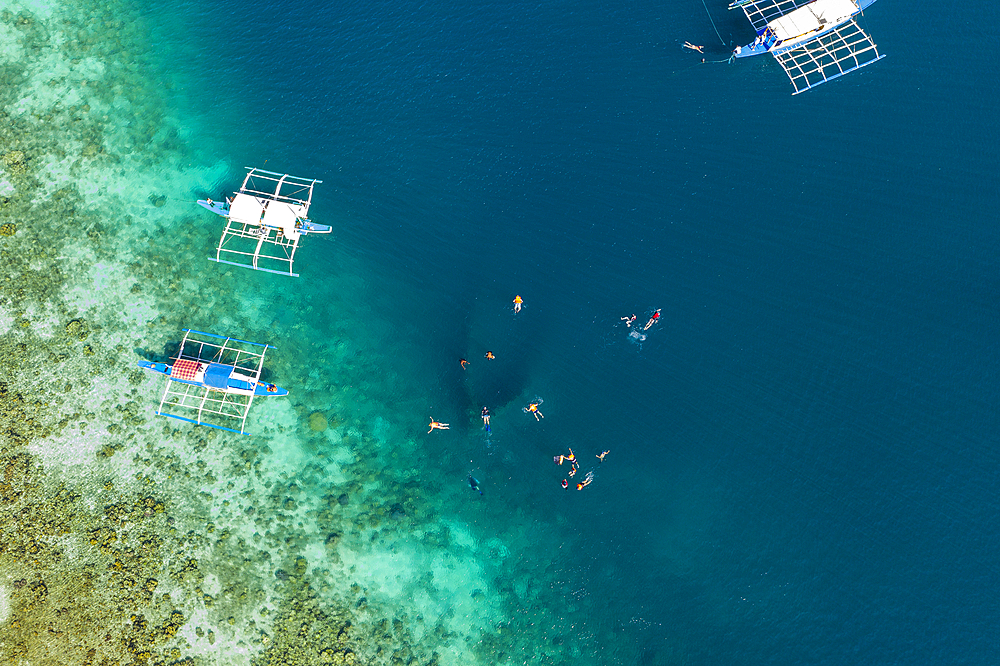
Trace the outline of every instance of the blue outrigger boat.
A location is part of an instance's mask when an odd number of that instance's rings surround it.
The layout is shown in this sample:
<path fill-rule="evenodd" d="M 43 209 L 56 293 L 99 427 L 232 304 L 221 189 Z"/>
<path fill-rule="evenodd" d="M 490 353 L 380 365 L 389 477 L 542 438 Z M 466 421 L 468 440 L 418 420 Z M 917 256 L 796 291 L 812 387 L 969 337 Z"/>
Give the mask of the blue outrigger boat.
<path fill-rule="evenodd" d="M 857 24 L 856 17 L 876 0 L 736 0 L 729 5 L 729 10 L 741 8 L 758 33 L 755 41 L 745 46 L 737 46 L 731 58 L 742 58 L 771 53 L 791 79 L 796 94 L 861 68 L 883 58 L 870 36 Z"/>
<path fill-rule="evenodd" d="M 289 391 L 272 383 L 260 381 L 264 356 L 270 346 L 186 329 L 178 353 L 171 363 L 140 360 L 137 366 L 167 376 L 168 382 L 156 414 L 218 429 L 245 434 L 245 423 L 253 398 L 287 396 Z M 222 424 L 235 425 L 238 420 L 239 429 Z"/>
<path fill-rule="evenodd" d="M 198 204 L 217 215 L 225 218 L 227 223 L 212 261 L 295 277 L 293 262 L 300 238 L 304 235 L 332 233 L 332 227 L 314 223 L 307 218 L 314 186 L 322 181 L 297 177 L 246 166 L 247 174 L 238 192 L 224 201 L 198 200 Z"/>

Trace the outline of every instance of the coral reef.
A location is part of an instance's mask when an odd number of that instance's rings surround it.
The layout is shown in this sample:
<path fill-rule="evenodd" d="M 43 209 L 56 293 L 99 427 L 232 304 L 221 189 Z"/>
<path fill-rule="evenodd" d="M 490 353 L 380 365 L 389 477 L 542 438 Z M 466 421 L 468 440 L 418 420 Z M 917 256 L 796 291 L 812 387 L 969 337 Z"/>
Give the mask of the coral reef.
<path fill-rule="evenodd" d="M 207 235 L 190 224 L 192 212 L 173 203 L 205 178 L 184 172 L 194 159 L 157 88 L 161 76 L 136 9 L 118 4 L 62 4 L 48 17 L 21 9 L 0 10 L 0 26 L 13 38 L 8 50 L 34 57 L 9 58 L 0 65 L 0 245 L 0 530 L 0 583 L 9 613 L 0 623 L 0 650 L 24 662 L 78 664 L 338 664 L 569 663 L 572 647 L 548 638 L 549 627 L 574 624 L 572 608 L 550 612 L 544 583 L 518 581 L 498 520 L 506 509 L 441 511 L 442 504 L 466 508 L 465 455 L 425 453 L 418 444 L 419 426 L 390 424 L 383 413 L 423 413 L 423 397 L 407 403 L 385 397 L 402 382 L 351 334 L 373 323 L 341 321 L 337 302 L 326 295 L 290 294 L 261 280 L 254 291 L 240 288 L 254 278 L 204 261 Z M 138 357 L 168 359 L 184 325 L 208 320 L 253 340 L 294 337 L 298 353 L 269 355 L 267 370 L 295 389 L 290 399 L 255 403 L 250 419 L 260 438 L 250 439 L 153 417 L 161 382 L 134 367 Z M 459 479 L 452 489 L 421 471 L 431 467 Z M 544 529 L 525 538 L 526 543 L 544 543 Z M 478 522 L 490 524 L 488 542 Z M 356 292 L 346 283 L 336 293 Z"/>

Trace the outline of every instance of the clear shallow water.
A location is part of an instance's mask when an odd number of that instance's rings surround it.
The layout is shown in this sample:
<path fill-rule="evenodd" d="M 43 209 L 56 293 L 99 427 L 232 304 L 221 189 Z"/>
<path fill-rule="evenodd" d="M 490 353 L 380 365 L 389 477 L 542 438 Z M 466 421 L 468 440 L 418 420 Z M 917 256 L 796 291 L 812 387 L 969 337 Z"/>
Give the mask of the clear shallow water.
<path fill-rule="evenodd" d="M 684 39 L 707 44 L 710 61 L 727 57 L 699 3 L 675 9 L 644 3 L 519 3 L 468 8 L 460 3 L 345 3 L 318 10 L 306 5 L 169 4 L 150 8 L 152 37 L 175 64 L 174 100 L 190 114 L 191 140 L 205 163 L 227 160 L 231 177 L 205 186 L 211 195 L 236 185 L 243 163 L 321 178 L 312 217 L 335 225 L 334 239 L 307 243 L 301 254 L 302 278 L 279 295 L 271 277 L 246 279 L 281 303 L 276 336 L 301 312 L 318 334 L 345 339 L 358 350 L 356 367 L 330 371 L 363 387 L 354 410 L 368 417 L 367 397 L 416 436 L 394 442 L 434 487 L 450 488 L 437 501 L 483 531 L 524 532 L 508 575 L 544 584 L 546 604 L 568 608 L 559 640 L 580 640 L 583 663 L 989 663 L 997 652 L 997 499 L 997 282 L 996 98 L 987 41 L 970 34 L 958 59 L 953 41 L 914 41 L 915 36 L 995 23 L 995 7 L 954 8 L 943 17 L 878 2 L 862 21 L 890 58 L 794 99 L 782 71 L 770 60 L 701 65 L 678 46 Z M 613 451 L 586 492 L 562 491 L 551 457 L 570 445 L 586 460 L 605 447 Z M 618 317 L 658 309 L 664 314 L 641 347 L 628 342 Z M 750 26 L 721 5 L 709 7 L 724 38 L 748 42 Z M 475 424 L 481 402 L 494 406 L 494 435 L 488 447 Z M 459 493 L 473 465 L 487 495 L 480 506 Z M 535 394 L 544 398 L 545 421 L 536 423 L 519 408 Z M 419 428 L 429 414 L 454 426 L 425 438 Z M 517 292 L 527 301 L 524 312 L 512 319 L 508 304 Z M 487 348 L 499 354 L 495 365 L 481 359 Z M 606 629 L 617 645 L 594 640 Z M 323 303 L 322 318 L 305 312 Z"/>

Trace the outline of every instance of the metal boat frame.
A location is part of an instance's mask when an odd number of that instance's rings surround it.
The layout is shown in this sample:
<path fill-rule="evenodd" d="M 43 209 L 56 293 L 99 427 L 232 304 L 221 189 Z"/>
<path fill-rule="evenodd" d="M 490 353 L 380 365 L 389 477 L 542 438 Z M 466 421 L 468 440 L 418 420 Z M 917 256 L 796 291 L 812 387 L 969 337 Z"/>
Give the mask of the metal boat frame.
<path fill-rule="evenodd" d="M 330 233 L 331 227 L 312 224 L 307 217 L 312 198 L 314 186 L 323 181 L 293 176 L 246 166 L 247 174 L 238 192 L 224 205 L 213 204 L 210 200 L 201 204 L 227 219 L 212 261 L 272 273 L 297 277 L 297 273 L 293 272 L 293 264 L 300 237 L 308 233 Z"/>
<path fill-rule="evenodd" d="M 165 389 L 156 414 L 196 424 L 246 435 L 245 423 L 254 395 L 243 391 L 216 389 L 174 378 L 168 375 Z M 184 335 L 173 361 L 185 360 L 203 363 L 223 363 L 252 378 L 254 382 L 259 382 L 266 351 L 275 347 L 269 345 L 250 342 L 184 328 Z M 229 423 L 235 426 L 234 420 L 239 427 L 226 427 L 220 423 Z M 186 412 L 187 416 L 170 412 Z M 221 344 L 214 341 L 221 340 Z"/>
<path fill-rule="evenodd" d="M 729 10 L 741 8 L 759 35 L 753 43 L 736 49 L 732 55 L 736 59 L 770 52 L 788 76 L 797 94 L 861 68 L 882 58 L 872 38 L 857 24 L 856 17 L 876 0 L 736 0 L 729 5 Z M 827 18 L 830 11 L 839 11 L 832 21 Z"/>

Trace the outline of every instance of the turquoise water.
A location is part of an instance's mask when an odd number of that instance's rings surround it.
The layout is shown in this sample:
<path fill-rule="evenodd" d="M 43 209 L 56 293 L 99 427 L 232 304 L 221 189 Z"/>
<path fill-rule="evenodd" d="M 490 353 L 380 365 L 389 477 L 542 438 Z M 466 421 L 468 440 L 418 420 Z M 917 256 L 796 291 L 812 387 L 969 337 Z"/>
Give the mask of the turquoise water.
<path fill-rule="evenodd" d="M 323 598 L 358 610 L 354 621 L 366 631 L 382 617 L 400 618 L 427 655 L 437 649 L 443 663 L 713 664 L 992 663 L 997 652 L 998 426 L 997 208 L 994 55 L 981 27 L 996 23 L 995 7 L 951 7 L 946 15 L 877 2 L 861 21 L 889 58 L 795 98 L 773 59 L 702 63 L 680 43 L 705 44 L 709 62 L 729 57 L 700 3 L 491 3 L 474 6 L 444 1 L 380 3 L 155 3 L 137 10 L 150 52 L 146 74 L 179 134 L 157 148 L 173 161 L 147 183 L 170 200 L 159 219 L 137 222 L 145 245 L 132 251 L 160 317 L 124 340 L 134 351 L 169 354 L 182 325 L 275 344 L 271 376 L 293 392 L 287 404 L 255 406 L 256 438 L 218 440 L 219 451 L 252 447 L 263 457 L 247 487 L 294 500 L 303 511 L 276 524 L 258 509 L 255 527 L 233 519 L 232 529 L 264 534 L 275 564 L 244 574 L 272 580 L 280 558 L 304 554 Z M 320 179 L 310 217 L 335 228 L 332 236 L 304 239 L 294 280 L 204 262 L 220 230 L 214 218 L 188 202 L 238 188 L 245 164 Z M 753 34 L 743 15 L 709 3 L 708 9 L 726 42 L 747 43 Z M 560 488 L 566 469 L 550 461 L 572 447 L 595 481 L 580 492 Z M 639 344 L 619 318 L 635 312 L 641 323 L 658 307 L 663 315 Z M 333 518 L 326 499 L 344 493 L 351 501 Z M 142 408 L 151 413 L 159 385 L 149 382 Z M 317 411 L 330 421 L 322 434 L 307 428 Z M 448 431 L 426 432 L 427 416 L 452 424 Z M 492 434 L 482 432 L 478 411 L 492 409 Z M 541 397 L 542 422 L 521 409 Z M 389 657 L 359 646 L 358 654 L 376 664 Z M 244 483 L 243 475 L 228 468 L 215 476 Z M 467 486 L 470 469 L 484 491 L 481 497 Z M 228 658 L 208 650 L 198 657 L 219 664 Z M 335 548 L 319 547 L 332 531 L 340 535 Z M 515 316 L 510 302 L 519 293 L 526 307 Z M 141 431 L 153 437 L 164 425 L 156 420 Z"/>

